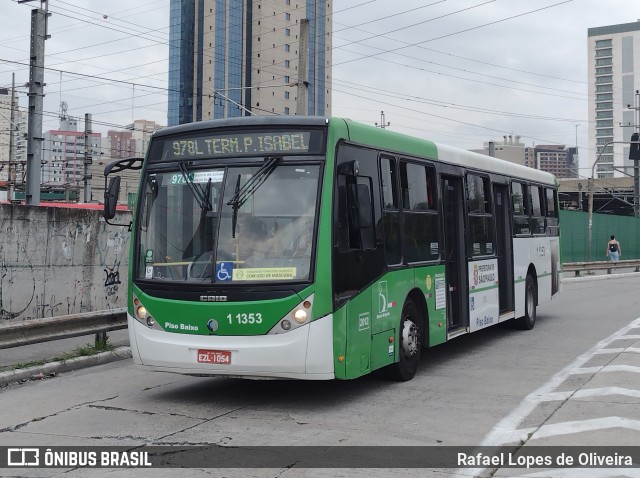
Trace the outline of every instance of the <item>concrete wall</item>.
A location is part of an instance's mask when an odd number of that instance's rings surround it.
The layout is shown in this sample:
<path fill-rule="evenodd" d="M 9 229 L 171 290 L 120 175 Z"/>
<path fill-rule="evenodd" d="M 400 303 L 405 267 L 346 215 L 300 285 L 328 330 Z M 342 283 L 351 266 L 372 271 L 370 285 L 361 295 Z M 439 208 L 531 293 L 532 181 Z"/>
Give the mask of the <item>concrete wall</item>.
<path fill-rule="evenodd" d="M 101 217 L 101 210 L 0 204 L 0 321 L 32 319 L 106 309 L 125 306 L 129 244 L 129 233 L 126 226 L 108 226 Z M 132 215 L 128 212 L 119 212 L 113 222 L 129 223 Z"/>

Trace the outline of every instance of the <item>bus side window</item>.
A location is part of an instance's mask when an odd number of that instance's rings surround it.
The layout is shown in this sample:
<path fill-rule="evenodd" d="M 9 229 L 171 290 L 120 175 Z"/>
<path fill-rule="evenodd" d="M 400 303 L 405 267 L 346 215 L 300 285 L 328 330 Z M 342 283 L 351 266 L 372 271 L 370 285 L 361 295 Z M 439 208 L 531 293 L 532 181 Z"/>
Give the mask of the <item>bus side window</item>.
<path fill-rule="evenodd" d="M 532 232 L 534 234 L 544 234 L 545 230 L 544 209 L 544 202 L 543 189 L 538 186 L 530 186 L 532 208 L 531 211 L 532 220 L 531 218 Z"/>
<path fill-rule="evenodd" d="M 494 224 L 491 205 L 491 191 L 489 178 L 473 174 L 468 174 L 466 178 L 467 182 L 468 216 L 469 231 L 468 235 L 470 255 L 474 257 L 490 255 L 494 254 Z"/>
<path fill-rule="evenodd" d="M 347 173 L 338 173 L 338 216 L 337 247 L 342 252 L 347 252 L 351 250 L 358 250 L 375 249 L 376 245 L 373 214 L 372 177 L 360 176 L 354 170 Z M 344 163 L 348 166 L 345 170 L 355 167 Z"/>
<path fill-rule="evenodd" d="M 526 186 L 522 183 L 513 181 L 512 184 L 512 198 L 514 221 L 514 234 L 519 235 L 526 235 L 531 234 L 529 222 L 529 203 Z"/>
<path fill-rule="evenodd" d="M 434 169 L 429 166 L 402 161 L 400 165 L 400 175 L 402 203 L 402 223 L 404 235 L 404 256 L 408 263 L 437 260 L 440 256 L 440 251 L 438 225 L 438 217 L 435 203 L 433 187 L 435 174 Z"/>
<path fill-rule="evenodd" d="M 557 196 L 554 190 L 550 188 L 544 188 L 546 204 L 546 219 L 547 235 L 552 236 L 558 236 L 558 214 L 556 204 L 556 198 Z"/>
<path fill-rule="evenodd" d="M 398 200 L 397 162 L 395 158 L 386 156 L 380 157 L 380 175 L 383 204 L 382 223 L 378 225 L 378 229 L 382 229 L 384 236 L 385 261 L 387 265 L 399 264 L 401 261 L 400 244 L 400 232 Z"/>

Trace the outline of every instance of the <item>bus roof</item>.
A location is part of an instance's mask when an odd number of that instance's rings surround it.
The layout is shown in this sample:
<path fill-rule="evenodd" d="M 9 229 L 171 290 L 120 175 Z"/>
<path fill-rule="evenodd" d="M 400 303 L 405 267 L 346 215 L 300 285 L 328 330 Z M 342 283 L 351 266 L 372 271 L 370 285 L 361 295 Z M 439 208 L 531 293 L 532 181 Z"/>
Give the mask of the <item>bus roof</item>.
<path fill-rule="evenodd" d="M 311 116 L 282 115 L 278 116 L 251 116 L 210 120 L 190 123 L 164 128 L 155 132 L 154 137 L 159 137 L 187 132 L 191 132 L 215 128 L 221 128 L 275 126 L 309 126 L 314 127 L 325 126 L 329 123 L 329 119 L 319 116 Z"/>
<path fill-rule="evenodd" d="M 436 159 L 443 162 L 477 170 L 530 180 L 555 186 L 555 176 L 550 173 L 500 159 L 454 147 L 368 125 L 345 119 L 349 132 L 349 139 L 357 143 L 368 144 L 398 153 Z"/>

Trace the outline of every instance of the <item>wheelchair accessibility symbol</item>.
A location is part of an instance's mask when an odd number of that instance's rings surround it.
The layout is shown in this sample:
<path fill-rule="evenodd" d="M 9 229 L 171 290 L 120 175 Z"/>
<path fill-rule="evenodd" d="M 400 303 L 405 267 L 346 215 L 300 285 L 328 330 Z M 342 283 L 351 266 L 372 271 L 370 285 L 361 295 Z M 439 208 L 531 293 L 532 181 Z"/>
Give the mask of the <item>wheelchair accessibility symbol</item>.
<path fill-rule="evenodd" d="M 233 262 L 221 262 L 216 264 L 216 279 L 223 282 L 232 280 L 233 272 Z"/>

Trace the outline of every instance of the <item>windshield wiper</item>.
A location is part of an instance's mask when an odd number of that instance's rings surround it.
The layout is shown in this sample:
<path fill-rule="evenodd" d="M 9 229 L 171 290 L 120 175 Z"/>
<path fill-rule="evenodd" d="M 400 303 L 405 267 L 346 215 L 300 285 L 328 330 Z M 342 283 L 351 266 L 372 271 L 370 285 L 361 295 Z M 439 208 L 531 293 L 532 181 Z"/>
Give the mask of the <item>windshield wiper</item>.
<path fill-rule="evenodd" d="M 263 183 L 264 183 L 277 167 L 281 157 L 266 157 L 263 165 L 240 189 L 240 181 L 241 177 L 239 174 L 235 189 L 234 195 L 226 204 L 232 207 L 233 211 L 232 222 L 232 238 L 235 238 L 235 232 L 237 220 L 237 215 L 238 211 Z"/>
<path fill-rule="evenodd" d="M 178 166 L 185 181 L 189 187 L 193 195 L 196 199 L 201 209 L 206 212 L 212 210 L 212 206 L 210 202 L 211 178 L 209 178 L 206 191 L 203 191 L 201 186 L 194 183 L 190 176 L 190 174 L 186 164 L 180 162 Z"/>

